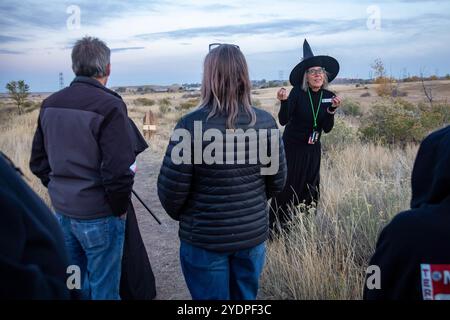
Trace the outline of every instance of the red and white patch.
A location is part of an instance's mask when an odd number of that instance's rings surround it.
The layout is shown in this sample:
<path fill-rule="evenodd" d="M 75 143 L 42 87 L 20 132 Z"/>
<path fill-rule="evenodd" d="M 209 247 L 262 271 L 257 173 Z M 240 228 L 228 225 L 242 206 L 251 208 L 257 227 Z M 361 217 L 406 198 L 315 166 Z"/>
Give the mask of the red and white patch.
<path fill-rule="evenodd" d="M 424 300 L 450 300 L 450 265 L 446 264 L 421 264 L 421 274 L 422 294 Z"/>

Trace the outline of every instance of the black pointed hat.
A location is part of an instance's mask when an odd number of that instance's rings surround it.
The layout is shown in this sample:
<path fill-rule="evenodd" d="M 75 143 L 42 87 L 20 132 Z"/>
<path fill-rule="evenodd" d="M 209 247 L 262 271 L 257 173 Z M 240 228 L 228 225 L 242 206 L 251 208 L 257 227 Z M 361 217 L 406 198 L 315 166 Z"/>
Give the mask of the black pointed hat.
<path fill-rule="evenodd" d="M 328 81 L 330 82 L 335 79 L 339 71 L 339 65 L 338 61 L 334 58 L 330 56 L 322 55 L 318 56 L 314 56 L 310 46 L 305 38 L 303 45 L 303 58 L 301 62 L 297 64 L 291 72 L 289 80 L 292 86 L 301 85 L 302 83 L 304 74 L 310 67 L 319 66 L 323 67 L 327 71 L 328 77 Z"/>

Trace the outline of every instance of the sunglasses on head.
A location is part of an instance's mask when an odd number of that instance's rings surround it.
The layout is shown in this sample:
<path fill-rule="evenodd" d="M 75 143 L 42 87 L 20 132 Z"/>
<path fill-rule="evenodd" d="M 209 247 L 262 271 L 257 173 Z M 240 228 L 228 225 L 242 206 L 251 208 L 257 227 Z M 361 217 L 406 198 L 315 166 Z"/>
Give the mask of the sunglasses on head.
<path fill-rule="evenodd" d="M 224 43 L 211 43 L 213 44 L 209 44 L 209 51 L 210 51 L 219 47 L 222 45 L 229 45 L 234 47 L 238 49 L 239 49 L 241 48 L 237 45 Z"/>

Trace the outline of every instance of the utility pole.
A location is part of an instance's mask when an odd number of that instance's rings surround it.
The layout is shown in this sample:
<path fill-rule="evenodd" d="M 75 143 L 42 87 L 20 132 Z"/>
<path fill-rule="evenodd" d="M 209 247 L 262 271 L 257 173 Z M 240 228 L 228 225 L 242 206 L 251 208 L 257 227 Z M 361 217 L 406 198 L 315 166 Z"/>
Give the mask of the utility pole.
<path fill-rule="evenodd" d="M 64 83 L 63 74 L 61 71 L 59 74 L 59 88 L 60 90 L 64 88 Z"/>

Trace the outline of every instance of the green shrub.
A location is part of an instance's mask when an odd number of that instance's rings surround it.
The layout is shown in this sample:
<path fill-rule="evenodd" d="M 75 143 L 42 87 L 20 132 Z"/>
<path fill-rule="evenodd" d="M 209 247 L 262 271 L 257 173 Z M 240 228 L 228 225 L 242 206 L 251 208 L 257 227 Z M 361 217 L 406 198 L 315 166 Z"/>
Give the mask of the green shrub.
<path fill-rule="evenodd" d="M 377 84 L 375 90 L 380 97 L 387 96 L 391 96 L 393 85 L 393 81 L 391 78 L 383 77 L 385 76 L 380 76 L 375 80 L 375 84 Z"/>
<path fill-rule="evenodd" d="M 421 121 L 422 126 L 427 130 L 430 131 L 442 126 L 450 123 L 450 104 L 445 103 L 435 104 L 432 106 L 423 103 L 418 105 L 418 107 L 422 114 Z"/>
<path fill-rule="evenodd" d="M 258 99 L 252 99 L 252 105 L 256 107 L 261 107 L 262 104 L 260 100 Z"/>
<path fill-rule="evenodd" d="M 400 91 L 398 87 L 399 86 L 394 86 L 392 89 L 391 96 L 394 97 L 404 97 L 408 95 L 408 93 L 404 91 Z"/>
<path fill-rule="evenodd" d="M 347 115 L 357 117 L 362 115 L 360 104 L 358 102 L 348 99 L 344 99 L 342 102 L 341 108 L 340 108 L 345 115 Z"/>
<path fill-rule="evenodd" d="M 323 149 L 326 150 L 347 147 L 345 146 L 351 145 L 359 141 L 357 129 L 350 126 L 342 119 L 336 117 L 334 126 L 331 132 L 327 134 L 322 133 L 321 142 Z"/>
<path fill-rule="evenodd" d="M 364 92 L 364 93 L 359 96 L 361 97 L 370 97 L 371 96 L 370 92 Z"/>
<path fill-rule="evenodd" d="M 32 112 L 32 111 L 37 109 L 41 107 L 42 102 L 26 101 L 23 105 L 23 110 L 26 112 Z"/>
<path fill-rule="evenodd" d="M 377 141 L 386 144 L 404 146 L 409 143 L 418 143 L 430 132 L 448 123 L 450 119 L 450 104 L 440 104 L 432 107 L 421 104 L 416 106 L 403 100 L 398 99 L 396 100 L 389 100 L 373 105 L 370 114 L 360 129 L 360 134 L 364 141 Z"/>
<path fill-rule="evenodd" d="M 188 100 L 181 103 L 180 102 L 180 106 L 176 107 L 177 110 L 185 110 L 190 109 L 198 105 L 200 101 L 199 99 L 188 99 Z"/>
<path fill-rule="evenodd" d="M 159 109 L 160 114 L 165 114 L 169 112 L 170 111 L 170 107 L 165 105 L 161 105 L 160 104 Z"/>
<path fill-rule="evenodd" d="M 145 98 L 138 98 L 134 100 L 134 101 L 136 105 L 147 106 L 153 106 L 155 103 L 155 101 L 151 99 Z"/>
<path fill-rule="evenodd" d="M 163 98 L 159 100 L 158 103 L 161 106 L 167 106 L 167 107 L 171 106 L 171 103 L 169 98 Z"/>
<path fill-rule="evenodd" d="M 197 92 L 190 92 L 182 95 L 183 100 L 184 99 L 193 98 L 197 98 L 201 97 L 201 93 L 196 91 Z"/>

